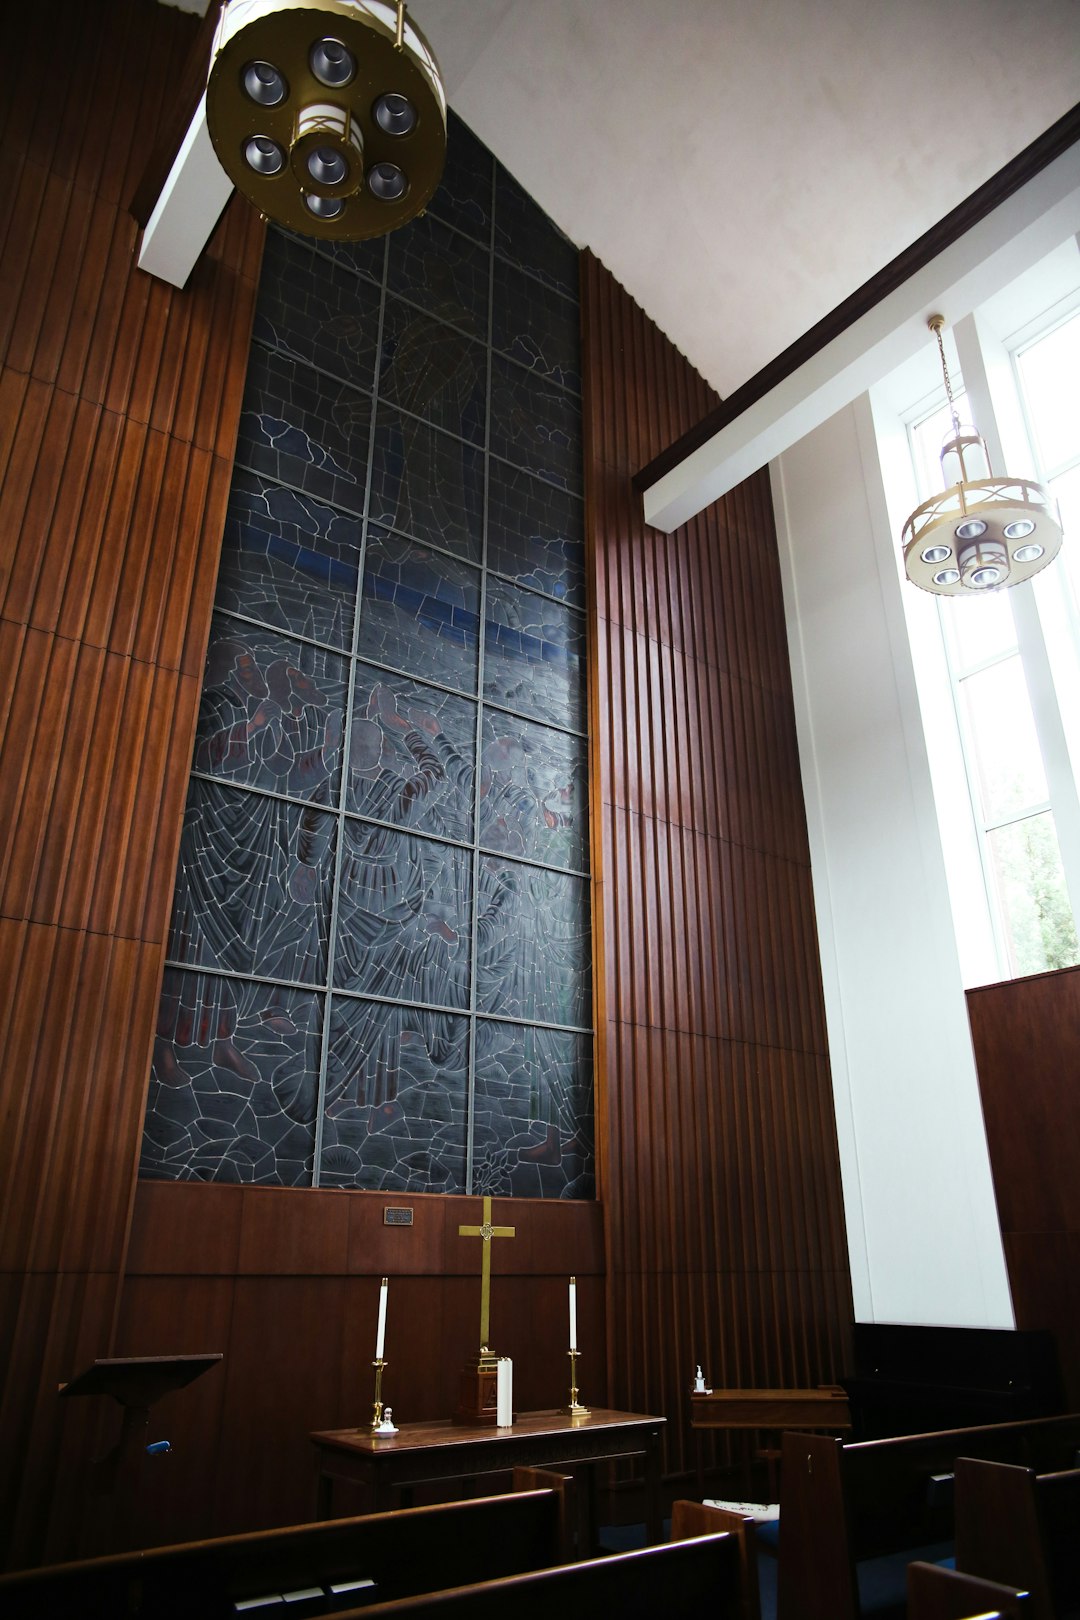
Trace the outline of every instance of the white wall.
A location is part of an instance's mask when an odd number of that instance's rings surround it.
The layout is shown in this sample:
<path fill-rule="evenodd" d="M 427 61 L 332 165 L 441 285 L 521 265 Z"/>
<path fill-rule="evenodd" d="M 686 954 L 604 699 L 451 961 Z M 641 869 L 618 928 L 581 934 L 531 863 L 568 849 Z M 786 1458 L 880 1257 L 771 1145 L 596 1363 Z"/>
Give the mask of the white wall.
<path fill-rule="evenodd" d="M 856 1318 L 860 1321 L 1014 1327 L 945 874 L 895 560 L 874 442 L 869 400 L 864 395 L 782 455 L 772 469 L 822 959 Z"/>

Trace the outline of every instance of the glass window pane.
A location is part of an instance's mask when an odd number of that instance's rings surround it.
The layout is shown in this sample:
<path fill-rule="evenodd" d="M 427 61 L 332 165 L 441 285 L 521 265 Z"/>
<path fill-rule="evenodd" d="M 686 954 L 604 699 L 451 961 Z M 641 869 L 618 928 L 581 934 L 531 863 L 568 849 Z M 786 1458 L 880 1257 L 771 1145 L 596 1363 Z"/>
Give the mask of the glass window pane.
<path fill-rule="evenodd" d="M 584 509 L 581 500 L 537 478 L 492 458 L 489 470 L 489 524 L 488 565 L 499 573 L 509 574 L 522 583 L 581 608 L 585 608 Z"/>
<path fill-rule="evenodd" d="M 321 256 L 312 245 L 272 228 L 267 233 L 253 333 L 255 339 L 369 391 L 372 387 L 377 344 L 380 291 L 367 280 Z"/>
<path fill-rule="evenodd" d="M 1080 315 L 1076 315 L 1017 356 L 1018 366 L 1041 463 L 1046 473 L 1052 473 L 1063 463 L 1072 460 L 1080 450 Z"/>
<path fill-rule="evenodd" d="M 588 923 L 588 880 L 484 855 L 479 862 L 478 888 L 477 1005 L 481 1011 L 513 1018 L 535 1019 L 553 1023 L 588 1026 L 591 1016 L 591 938 Z"/>
<path fill-rule="evenodd" d="M 586 721 L 585 692 L 585 627 L 583 617 L 572 610 L 494 578 L 489 578 L 485 635 L 484 695 L 494 702 L 565 727 L 584 730 Z"/>
<path fill-rule="evenodd" d="M 957 600 L 939 597 L 939 604 L 950 641 L 950 659 L 954 672 L 958 675 L 1011 651 L 1016 648 L 1016 632 L 1008 592 L 980 595 L 977 600 Z"/>
<path fill-rule="evenodd" d="M 478 571 L 393 534 L 371 534 L 366 555 L 358 652 L 363 656 L 474 694 L 477 682 L 480 577 Z"/>
<path fill-rule="evenodd" d="M 340 777 L 340 743 L 347 688 L 346 661 L 323 649 L 216 615 L 212 625 L 194 757 L 194 769 L 243 785 L 255 786 L 323 804 L 336 803 Z"/>
<path fill-rule="evenodd" d="M 471 852 L 369 825 L 348 823 L 345 829 L 337 926 L 336 985 L 352 991 L 448 1007 L 466 1007 L 469 997 L 469 958 L 471 939 Z"/>
<path fill-rule="evenodd" d="M 448 551 L 468 561 L 481 562 L 484 498 L 484 459 L 482 450 L 424 421 L 394 410 L 380 399 L 371 466 L 370 521 Z"/>
<path fill-rule="evenodd" d="M 466 1192 L 468 1021 L 464 1018 L 390 1005 L 334 997 L 330 1021 L 327 1086 L 320 1165 L 320 1185 L 411 1192 Z"/>
<path fill-rule="evenodd" d="M 488 709 L 484 714 L 480 810 L 480 845 L 557 865 L 585 869 L 588 861 L 587 743 L 582 739 Z"/>
<path fill-rule="evenodd" d="M 358 514 L 364 507 L 372 400 L 355 387 L 325 375 L 300 362 L 255 344 L 251 350 L 236 452 L 236 463 Z"/>
<path fill-rule="evenodd" d="M 477 1024 L 475 1068 L 473 1190 L 476 1195 L 589 1198 L 595 1197 L 591 1036 L 480 1019 Z"/>
<path fill-rule="evenodd" d="M 1020 659 L 1016 656 L 963 680 L 961 689 L 974 745 L 975 759 L 985 823 L 996 821 L 1048 799 L 1046 780 Z"/>
<path fill-rule="evenodd" d="M 994 830 L 989 836 L 994 881 L 1005 928 L 1013 973 L 1026 974 L 1075 965 L 1080 961 L 1080 949 L 1065 880 L 1052 812 L 1047 812 Z"/>
<path fill-rule="evenodd" d="M 333 816 L 267 796 L 229 788 L 192 777 L 182 832 L 175 901 L 168 952 L 171 958 L 194 965 L 312 983 L 325 981 L 335 825 Z"/>
<path fill-rule="evenodd" d="M 321 998 L 308 992 L 167 969 L 164 978 L 148 1097 L 140 1174 L 150 1177 L 252 1184 L 311 1185 L 321 1026 Z"/>
<path fill-rule="evenodd" d="M 422 831 L 467 841 L 473 839 L 473 784 L 476 743 L 476 702 L 364 665 L 357 665 L 350 747 L 348 807 L 358 813 Z"/>
<path fill-rule="evenodd" d="M 230 496 L 217 589 L 216 606 L 307 637 L 347 649 L 350 638 L 358 576 L 360 521 L 292 490 L 236 470 Z"/>
<path fill-rule="evenodd" d="M 1052 480 L 1049 487 L 1059 503 L 1064 537 L 1058 560 L 1050 566 L 1049 573 L 1063 561 L 1071 580 L 1074 597 L 1080 603 L 1080 465 Z"/>

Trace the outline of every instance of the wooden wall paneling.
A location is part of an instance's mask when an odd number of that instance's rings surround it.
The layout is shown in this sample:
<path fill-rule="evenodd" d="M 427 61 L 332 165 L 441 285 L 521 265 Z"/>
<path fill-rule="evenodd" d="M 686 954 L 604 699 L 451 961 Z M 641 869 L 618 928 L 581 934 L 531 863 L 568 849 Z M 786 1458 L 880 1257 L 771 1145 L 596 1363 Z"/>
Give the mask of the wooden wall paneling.
<path fill-rule="evenodd" d="M 0 964 L 8 995 L 1 1011 L 0 1104 L 5 1118 L 2 1257 L 11 1348 L 0 1393 L 0 1493 L 7 1504 L 0 1557 L 17 1564 L 79 1551 L 80 1500 L 101 1421 L 95 1402 L 58 1404 L 55 1385 L 112 1347 L 180 822 L 254 299 L 263 226 L 243 204 L 228 209 L 187 292 L 180 294 L 134 269 L 136 226 L 124 208 L 197 23 L 167 8 L 116 0 L 92 7 L 61 0 L 9 30 L 0 114 L 6 157 L 0 230 L 0 668 Z M 37 95 L 37 68 L 60 36 L 66 44 L 47 98 Z"/>
<path fill-rule="evenodd" d="M 705 386 L 595 259 L 586 253 L 582 271 L 586 398 L 586 501 L 594 623 L 592 776 L 596 905 L 606 952 L 598 973 L 598 1110 L 606 1223 L 609 1398 L 613 1404 L 663 1411 L 669 1419 L 668 1467 L 679 1472 L 693 1463 L 685 1396 L 697 1359 L 714 1383 L 814 1382 L 840 1373 L 851 1314 L 812 900 L 778 562 L 767 482 L 760 474 L 669 538 L 644 527 L 632 475 L 714 404 Z"/>
<path fill-rule="evenodd" d="M 1069 1402 L 1080 1402 L 1080 1291 L 1077 1281 L 1080 1252 L 1080 1179 L 1077 1175 L 1075 1145 L 1080 1136 L 1080 1095 L 1076 1083 L 1078 1035 L 1080 1031 L 1080 968 L 1070 968 L 967 991 L 967 1003 L 994 1184 L 1017 1327 L 1054 1331 Z"/>

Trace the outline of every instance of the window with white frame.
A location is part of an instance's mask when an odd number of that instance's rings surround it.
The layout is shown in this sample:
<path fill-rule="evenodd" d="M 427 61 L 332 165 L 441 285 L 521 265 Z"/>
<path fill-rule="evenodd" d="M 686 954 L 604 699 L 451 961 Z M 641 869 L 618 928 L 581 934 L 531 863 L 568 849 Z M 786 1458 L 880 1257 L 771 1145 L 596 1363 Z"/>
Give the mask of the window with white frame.
<path fill-rule="evenodd" d="M 1035 471 L 1061 503 L 1066 538 L 1060 558 L 1029 584 L 972 600 L 934 599 L 941 645 L 932 660 L 931 682 L 948 682 L 952 745 L 962 767 L 934 771 L 939 818 L 955 835 L 958 818 L 969 820 L 985 897 L 985 917 L 994 947 L 964 969 L 967 983 L 984 981 L 993 962 L 998 975 L 1008 978 L 1080 963 L 1076 915 L 1080 886 L 1080 818 L 1077 813 L 1076 762 L 1080 755 L 1080 622 L 1076 610 L 1080 580 L 1080 306 L 1063 316 L 1060 299 L 1040 318 L 1011 319 L 1001 347 L 1011 358 L 1004 400 L 999 367 L 994 404 L 1011 426 L 1006 460 L 1010 472 Z M 920 500 L 943 487 L 938 455 L 951 416 L 942 396 L 904 413 Z M 984 402 L 976 412 L 957 389 L 959 415 L 986 432 Z M 998 342 L 990 327 L 974 322 L 975 341 Z M 926 708 L 926 668 L 920 683 Z M 1026 444 L 1017 443 L 1026 425 Z"/>

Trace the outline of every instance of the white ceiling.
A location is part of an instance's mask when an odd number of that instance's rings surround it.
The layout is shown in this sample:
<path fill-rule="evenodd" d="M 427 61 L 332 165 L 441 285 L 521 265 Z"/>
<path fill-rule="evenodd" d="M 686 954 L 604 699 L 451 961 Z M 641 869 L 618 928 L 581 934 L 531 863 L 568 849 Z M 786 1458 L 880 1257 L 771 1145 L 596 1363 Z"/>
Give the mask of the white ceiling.
<path fill-rule="evenodd" d="M 441 61 L 449 102 L 578 245 L 589 246 L 721 394 L 729 394 L 1080 101 L 1080 0 L 668 0 L 410 0 L 409 9 Z M 201 11 L 205 0 L 173 0 Z"/>
<path fill-rule="evenodd" d="M 1080 6 L 1073 0 L 651 0 L 410 0 L 409 9 L 440 59 L 450 103 L 576 242 L 590 247 L 722 395 L 730 393 L 1008 161 L 1080 99 Z"/>

